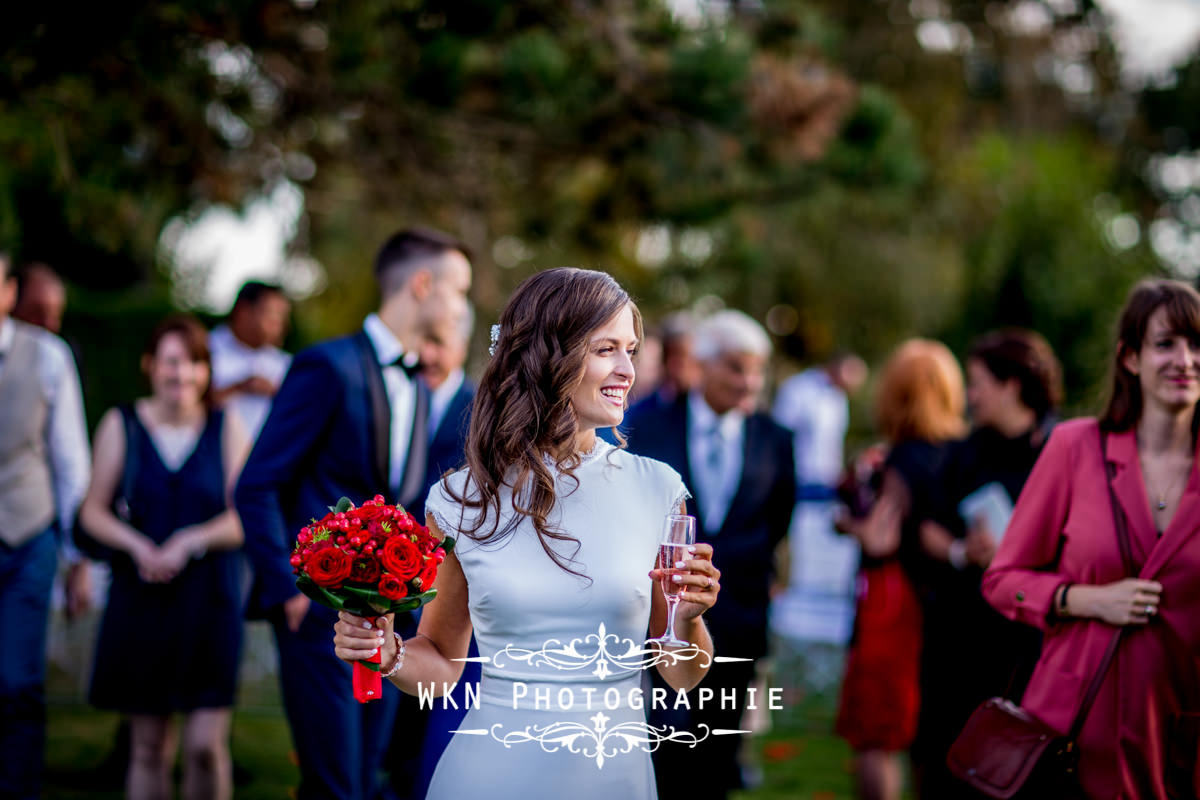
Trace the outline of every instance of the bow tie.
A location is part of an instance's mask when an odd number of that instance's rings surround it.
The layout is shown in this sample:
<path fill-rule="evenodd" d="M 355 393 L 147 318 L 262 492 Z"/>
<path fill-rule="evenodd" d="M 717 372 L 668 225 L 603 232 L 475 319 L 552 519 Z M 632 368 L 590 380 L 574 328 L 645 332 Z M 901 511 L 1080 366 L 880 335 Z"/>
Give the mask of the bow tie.
<path fill-rule="evenodd" d="M 413 352 L 406 352 L 387 364 L 382 365 L 386 367 L 397 367 L 401 368 L 409 379 L 411 379 L 420 373 L 422 366 L 419 361 L 417 353 Z"/>

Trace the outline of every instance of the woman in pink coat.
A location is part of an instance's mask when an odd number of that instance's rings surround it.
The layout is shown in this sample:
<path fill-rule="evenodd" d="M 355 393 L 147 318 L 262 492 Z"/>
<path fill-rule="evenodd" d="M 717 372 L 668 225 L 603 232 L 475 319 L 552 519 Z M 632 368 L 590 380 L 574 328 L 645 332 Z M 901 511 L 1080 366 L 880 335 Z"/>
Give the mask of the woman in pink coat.
<path fill-rule="evenodd" d="M 1179 282 L 1157 280 L 1140 283 L 1131 293 L 1120 320 L 1111 399 L 1101 420 L 1078 419 L 1057 426 L 1024 488 L 1007 531 L 982 585 L 986 598 L 1002 615 L 1044 629 L 1043 651 L 1021 703 L 1026 710 L 1066 734 L 1117 626 L 1128 626 L 1079 737 L 1080 778 L 1088 797 L 1140 800 L 1199 797 L 1200 659 L 1200 477 L 1195 469 L 1197 404 L 1200 399 L 1200 294 Z M 1109 473 L 1119 506 L 1128 523 L 1134 569 L 1127 571 L 1118 540 L 1108 489 Z M 1101 451 L 1101 429 L 1107 433 L 1107 466 Z"/>

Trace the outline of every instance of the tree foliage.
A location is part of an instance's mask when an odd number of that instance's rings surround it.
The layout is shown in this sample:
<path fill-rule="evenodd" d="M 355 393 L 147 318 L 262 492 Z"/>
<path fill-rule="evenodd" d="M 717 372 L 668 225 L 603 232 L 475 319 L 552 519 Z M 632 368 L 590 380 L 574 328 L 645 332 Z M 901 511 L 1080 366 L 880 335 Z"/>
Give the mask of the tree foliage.
<path fill-rule="evenodd" d="M 299 308 L 306 336 L 330 335 L 353 327 L 374 301 L 368 266 L 376 244 L 401 225 L 420 221 L 460 233 L 475 249 L 480 317 L 489 320 L 511 288 L 532 270 L 565 263 L 608 269 L 629 286 L 650 314 L 715 298 L 767 318 L 791 354 L 807 359 L 847 346 L 878 359 L 903 335 L 936 335 L 960 347 L 988 326 L 1022 323 L 1042 330 L 1065 357 L 1075 399 L 1095 381 L 1112 311 L 1130 282 L 1157 265 L 1145 243 L 1115 245 L 1105 232 L 1115 214 L 1157 214 L 1152 191 L 1136 177 L 1161 128 L 1191 129 L 1160 98 L 1148 95 L 1142 107 L 1121 83 L 1103 19 L 1091 2 L 1005 3 L 957 0 L 729 3 L 725 14 L 689 21 L 651 0 L 603 0 L 599 2 L 194 0 L 156 3 L 125 12 L 94 4 L 55 16 L 24 7 L 0 33 L 0 246 L 56 264 L 80 285 L 121 288 L 159 280 L 160 233 L 172 217 L 193 218 L 215 202 L 238 206 L 286 179 L 303 187 L 307 212 L 292 248 L 315 256 L 332 276 L 327 289 Z"/>

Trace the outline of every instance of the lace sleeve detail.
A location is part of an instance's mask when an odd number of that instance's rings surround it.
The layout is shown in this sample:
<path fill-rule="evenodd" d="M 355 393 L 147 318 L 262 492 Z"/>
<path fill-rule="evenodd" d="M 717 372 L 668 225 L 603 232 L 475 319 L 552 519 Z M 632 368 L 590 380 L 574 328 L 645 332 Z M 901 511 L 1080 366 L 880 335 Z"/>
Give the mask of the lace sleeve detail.
<path fill-rule="evenodd" d="M 679 508 L 681 504 L 688 500 L 692 499 L 692 495 L 688 489 L 680 481 L 675 498 L 669 507 L 667 514 L 675 514 L 679 513 Z"/>
<path fill-rule="evenodd" d="M 462 505 L 453 499 L 447 492 L 441 480 L 431 487 L 426 500 L 425 509 L 427 515 L 431 516 L 440 530 L 449 538 L 456 541 L 460 538 L 462 523 Z M 451 475 L 450 480 L 454 482 L 458 475 Z"/>
<path fill-rule="evenodd" d="M 458 540 L 460 533 L 457 522 L 451 522 L 449 518 L 440 510 L 432 507 L 427 507 L 426 511 L 434 520 L 437 526 L 446 537 L 454 541 Z"/>

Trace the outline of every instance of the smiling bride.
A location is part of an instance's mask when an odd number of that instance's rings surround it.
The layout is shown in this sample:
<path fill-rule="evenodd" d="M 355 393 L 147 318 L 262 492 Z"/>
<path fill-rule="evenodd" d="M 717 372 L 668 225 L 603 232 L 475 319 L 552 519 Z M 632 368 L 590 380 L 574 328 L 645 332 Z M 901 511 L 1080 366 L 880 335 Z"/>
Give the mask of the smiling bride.
<path fill-rule="evenodd" d="M 470 711 L 437 766 L 428 797 L 615 798 L 645 800 L 656 797 L 650 750 L 709 733 L 649 729 L 641 702 L 634 702 L 645 669 L 655 668 L 674 689 L 697 686 L 712 660 L 712 643 L 701 616 L 715 601 L 720 587 L 710 545 L 696 543 L 668 574 L 654 567 L 665 516 L 685 513 L 686 487 L 672 468 L 603 442 L 595 430 L 620 425 L 634 377 L 633 359 L 642 336 L 641 313 L 614 279 L 601 272 L 562 268 L 537 273 L 519 286 L 501 316 L 493 352 L 476 396 L 466 450 L 466 467 L 433 486 L 427 504 L 429 529 L 456 542 L 435 583 L 439 597 L 425 609 L 417 635 L 402 643 L 394 634 L 390 617 L 368 620 L 343 613 L 335 628 L 336 655 L 348 661 L 362 660 L 381 647 L 381 662 L 395 685 L 413 695 L 459 680 L 473 629 L 483 664 L 479 704 Z M 648 635 L 663 632 L 668 616 L 662 580 L 680 586 L 674 634 L 690 646 L 643 645 Z"/>

